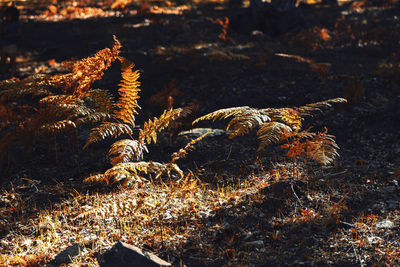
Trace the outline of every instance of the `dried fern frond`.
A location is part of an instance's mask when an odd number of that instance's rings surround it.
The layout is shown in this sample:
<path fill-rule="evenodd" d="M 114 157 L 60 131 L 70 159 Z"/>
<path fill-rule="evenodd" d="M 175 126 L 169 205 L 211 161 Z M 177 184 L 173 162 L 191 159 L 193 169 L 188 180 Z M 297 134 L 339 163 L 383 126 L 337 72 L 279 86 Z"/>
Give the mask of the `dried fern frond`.
<path fill-rule="evenodd" d="M 181 111 L 181 109 L 171 109 L 169 110 L 164 110 L 163 114 L 158 118 L 154 118 L 154 121 L 149 120 L 149 121 L 144 123 L 143 129 L 140 129 L 139 133 L 139 137 L 138 139 L 141 143 L 145 143 L 150 144 L 152 140 L 155 144 L 157 140 L 157 132 L 159 132 L 168 127 L 169 123 L 176 119 L 179 115 Z"/>
<path fill-rule="evenodd" d="M 83 148 L 84 149 L 89 145 L 96 142 L 100 141 L 108 137 L 117 137 L 123 134 L 133 135 L 133 130 L 131 126 L 127 124 L 117 123 L 105 122 L 100 125 L 92 130 L 86 143 Z"/>
<path fill-rule="evenodd" d="M 310 140 L 307 149 L 306 153 L 308 157 L 314 160 L 322 165 L 328 165 L 332 163 L 339 155 L 337 151 L 340 147 L 336 143 L 333 135 L 328 135 L 326 130 L 325 132 L 320 133 Z"/>
<path fill-rule="evenodd" d="M 147 148 L 144 144 L 139 142 L 140 141 L 129 139 L 122 139 L 124 140 L 120 140 L 113 143 L 108 153 L 111 159 L 112 164 L 115 165 L 119 163 L 122 163 L 129 162 L 130 159 L 134 157 L 139 161 L 143 158 L 143 151 L 148 152 Z"/>
<path fill-rule="evenodd" d="M 65 105 L 74 104 L 80 99 L 71 95 L 67 95 L 63 94 L 61 95 L 51 95 L 43 98 L 39 100 L 39 103 L 42 105 L 52 105 L 50 104 Z"/>
<path fill-rule="evenodd" d="M 333 104 L 346 102 L 346 99 L 340 98 L 335 98 L 302 106 L 298 108 L 272 108 L 258 109 L 245 106 L 218 110 L 203 116 L 195 120 L 193 124 L 201 120 L 212 119 L 214 121 L 217 119 L 223 119 L 234 116 L 228 124 L 226 130 L 231 130 L 230 138 L 245 134 L 258 126 L 257 136 L 260 142 L 260 145 L 257 151 L 261 150 L 266 146 L 284 140 L 286 134 L 293 131 L 298 132 L 301 130 L 303 117 L 308 116 L 312 116 L 317 112 L 322 112 L 332 107 Z"/>
<path fill-rule="evenodd" d="M 22 98 L 26 96 L 36 97 L 40 97 L 47 96 L 52 94 L 51 89 L 51 84 L 50 80 L 51 78 L 47 75 L 33 75 L 19 81 L 12 80 L 8 80 L 0 81 L 0 97 L 3 97 L 9 101 L 17 100 Z"/>
<path fill-rule="evenodd" d="M 294 160 L 298 157 L 308 157 L 322 165 L 327 165 L 332 163 L 339 155 L 337 151 L 339 147 L 336 143 L 333 135 L 328 135 L 326 127 L 324 132 L 317 133 L 309 132 L 309 129 L 302 131 L 298 132 L 294 132 L 286 134 L 285 139 L 288 141 L 287 144 L 283 144 L 282 147 L 288 149 L 287 156 Z"/>
<path fill-rule="evenodd" d="M 84 183 L 97 183 L 106 182 L 104 183 L 109 184 L 109 176 L 99 173 L 101 174 L 98 174 L 92 175 L 88 177 L 83 180 Z M 128 171 L 127 174 L 129 174 Z"/>
<path fill-rule="evenodd" d="M 230 130 L 232 131 L 229 138 L 233 138 L 240 135 L 244 135 L 254 128 L 272 120 L 263 110 L 260 110 L 246 106 L 242 106 L 244 107 L 239 107 L 223 109 L 210 113 L 195 120 L 193 124 L 201 120 L 213 119 L 214 122 L 217 119 L 225 119 L 233 116 L 234 117 L 228 124 L 226 128 L 227 131 Z"/>
<path fill-rule="evenodd" d="M 82 98 L 88 106 L 94 109 L 98 112 L 109 113 L 109 114 L 113 113 L 114 107 L 115 109 L 115 104 L 113 98 L 109 92 L 110 91 L 99 89 L 95 89 L 89 91 L 82 95 L 81 99 Z"/>
<path fill-rule="evenodd" d="M 49 96 L 42 99 L 39 102 L 42 108 L 49 110 L 48 112 L 54 114 L 54 122 L 57 118 L 61 119 L 64 118 L 73 122 L 76 124 L 91 123 L 102 121 L 111 117 L 110 114 L 103 112 L 99 112 L 95 109 L 89 107 L 88 103 L 82 99 L 71 95 L 56 95 L 54 96 Z"/>
<path fill-rule="evenodd" d="M 94 56 L 83 59 L 74 64 L 72 73 L 67 74 L 55 75 L 52 79 L 52 83 L 57 87 L 64 88 L 67 92 L 78 95 L 82 94 L 90 89 L 92 84 L 103 76 L 105 70 L 109 68 L 112 62 L 116 60 L 120 52 L 121 44 L 114 35 L 114 43 L 112 49 L 106 48 L 101 50 L 97 52 Z"/>
<path fill-rule="evenodd" d="M 53 122 L 52 122 L 45 124 L 44 124 L 38 128 L 39 133 L 48 133 L 55 134 L 63 132 L 71 129 L 76 128 L 76 124 L 72 121 L 67 119 L 59 121 Z"/>
<path fill-rule="evenodd" d="M 335 99 L 331 99 L 314 103 L 305 105 L 298 108 L 297 109 L 298 113 L 303 117 L 308 116 L 314 116 L 315 113 L 322 113 L 327 110 L 331 109 L 333 104 L 346 103 L 347 103 L 347 100 L 343 98 L 333 98 Z"/>
<path fill-rule="evenodd" d="M 238 114 L 234 115 L 235 116 L 228 124 L 225 131 L 232 131 L 229 137 L 231 139 L 237 136 L 244 135 L 250 131 L 254 128 L 264 124 L 265 123 L 271 121 L 271 119 L 268 115 L 264 114 L 259 110 L 250 108 L 244 110 Z"/>
<path fill-rule="evenodd" d="M 267 146 L 281 141 L 284 134 L 293 131 L 291 127 L 283 123 L 277 122 L 270 122 L 261 126 L 257 132 L 257 137 L 260 143 L 258 148 L 257 151 L 258 152 L 262 150 Z"/>
<path fill-rule="evenodd" d="M 175 163 L 168 163 L 164 164 L 156 162 L 145 162 L 137 162 L 131 163 L 133 162 L 120 163 L 114 166 L 108 170 L 104 173 L 104 177 L 109 181 L 115 182 L 120 181 L 123 179 L 129 179 L 130 175 L 137 177 L 141 171 L 146 174 L 155 173 L 157 178 L 164 174 L 170 175 L 172 171 L 178 174 L 182 179 L 184 175 L 182 171 Z"/>
<path fill-rule="evenodd" d="M 101 112 L 97 112 L 93 110 L 89 110 L 92 112 L 87 113 L 85 116 L 81 117 L 80 117 L 75 120 L 77 124 L 86 124 L 91 123 L 93 124 L 98 122 L 105 121 L 111 118 L 111 116 L 109 113 Z M 73 117 L 68 117 L 71 118 L 76 119 Z"/>
<path fill-rule="evenodd" d="M 123 121 L 125 123 L 130 124 L 134 126 L 135 115 L 137 114 L 137 109 L 140 108 L 137 101 L 139 98 L 138 94 L 140 90 L 139 87 L 141 82 L 137 81 L 140 75 L 138 71 L 132 71 L 134 64 L 127 60 L 120 57 L 120 59 L 122 66 L 122 79 L 120 85 L 119 83 L 120 88 L 118 89 L 120 96 L 120 98 L 116 105 L 120 108 L 115 112 L 116 117 Z"/>
<path fill-rule="evenodd" d="M 251 108 L 247 106 L 242 106 L 244 107 L 237 107 L 222 109 L 218 110 L 198 118 L 195 120 L 194 120 L 192 124 L 194 124 L 202 120 L 207 120 L 211 119 L 214 121 L 213 122 L 218 119 L 224 119 L 228 118 L 232 116 L 236 116 L 240 114 L 246 110 Z"/>
<path fill-rule="evenodd" d="M 185 157 L 187 154 L 188 153 L 194 149 L 194 145 L 205 137 L 212 132 L 206 132 L 206 133 L 197 138 L 192 140 L 183 148 L 181 148 L 178 152 L 174 152 L 172 155 L 171 163 L 173 163 L 178 160 Z"/>
<path fill-rule="evenodd" d="M 280 108 L 276 109 L 271 109 L 267 112 L 271 117 L 273 121 L 280 121 L 290 126 L 291 128 L 296 129 L 301 129 L 302 125 L 302 121 L 303 119 L 300 115 L 295 109 L 289 108 Z"/>

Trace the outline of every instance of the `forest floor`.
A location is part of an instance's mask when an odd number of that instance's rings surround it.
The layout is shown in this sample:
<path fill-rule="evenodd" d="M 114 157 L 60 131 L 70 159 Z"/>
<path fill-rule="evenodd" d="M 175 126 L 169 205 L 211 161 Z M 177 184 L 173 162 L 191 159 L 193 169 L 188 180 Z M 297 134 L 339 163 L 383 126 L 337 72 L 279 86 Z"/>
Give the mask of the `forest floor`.
<path fill-rule="evenodd" d="M 112 44 L 114 34 L 122 44 L 122 55 L 135 63 L 141 74 L 140 113 L 137 124 L 159 115 L 166 108 L 169 96 L 174 97 L 174 106 L 181 107 L 193 101 L 200 105 L 196 117 L 218 109 L 239 106 L 262 108 L 299 106 L 336 97 L 346 97 L 348 103 L 323 116 L 304 122 L 316 131 L 326 129 L 336 137 L 340 156 L 332 166 L 320 166 L 310 160 L 300 160 L 294 165 L 279 145 L 268 147 L 260 154 L 256 154 L 258 143 L 254 133 L 232 139 L 225 133 L 226 122 L 201 122 L 196 127 L 221 128 L 199 142 L 194 150 L 178 163 L 187 178 L 180 180 L 174 176 L 156 179 L 146 176 L 141 181 L 126 188 L 87 185 L 82 182 L 89 175 L 107 170 L 111 166 L 107 157 L 108 141 L 80 149 L 86 141 L 90 127 L 79 127 L 75 139 L 67 134 L 49 139 L 38 139 L 34 146 L 24 150 L 22 145 L 15 146 L 1 165 L 0 224 L 0 266 L 57 264 L 52 257 L 76 243 L 83 248 L 70 264 L 94 266 L 98 264 L 96 257 L 120 239 L 152 252 L 176 266 L 345 266 L 400 265 L 400 184 L 400 108 L 399 8 L 390 7 L 391 1 L 376 1 L 375 5 L 349 1 L 337 7 L 314 5 L 302 8 L 307 25 L 294 31 L 276 36 L 269 36 L 246 25 L 247 7 L 230 7 L 227 3 L 215 2 L 186 3 L 152 2 L 148 5 L 132 5 L 124 11 L 109 10 L 97 17 L 84 19 L 44 13 L 46 9 L 23 10 L 23 42 L 17 62 L 18 76 L 22 78 L 39 73 L 55 74 L 63 71 L 61 62 L 87 57 Z M 173 139 L 161 135 L 157 143 L 150 146 L 144 160 L 167 162 L 171 153 L 178 150 L 204 130 L 187 128 Z M 107 89 L 116 95 L 120 76 L 119 64 L 114 64 L 93 87 Z M 225 17 L 230 18 L 226 36 L 221 36 L 222 28 L 216 19 L 223 21 Z"/>

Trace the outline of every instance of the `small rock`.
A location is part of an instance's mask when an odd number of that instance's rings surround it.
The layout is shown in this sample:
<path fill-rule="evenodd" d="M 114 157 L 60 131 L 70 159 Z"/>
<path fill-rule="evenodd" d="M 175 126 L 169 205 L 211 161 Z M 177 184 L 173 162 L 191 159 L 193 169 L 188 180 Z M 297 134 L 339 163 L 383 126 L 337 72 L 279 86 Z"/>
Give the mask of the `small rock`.
<path fill-rule="evenodd" d="M 378 222 L 376 225 L 377 228 L 386 229 L 390 229 L 394 227 L 394 223 L 392 221 L 388 220 L 383 220 L 385 221 Z"/>
<path fill-rule="evenodd" d="M 54 260 L 56 265 L 66 264 L 71 262 L 72 258 L 78 256 L 81 250 L 82 251 L 84 249 L 83 247 L 77 244 L 75 244 L 67 248 L 55 256 Z"/>
<path fill-rule="evenodd" d="M 171 264 L 161 259 L 155 255 L 149 252 L 146 252 L 139 248 L 138 247 L 121 242 L 117 242 L 114 246 L 103 254 L 98 257 L 100 267 L 112 267 L 116 266 L 121 267 L 152 267 L 167 266 L 171 266 Z"/>
<path fill-rule="evenodd" d="M 255 241 L 246 242 L 243 244 L 246 248 L 247 247 L 259 248 L 264 247 L 264 244 L 263 240 L 257 240 Z"/>

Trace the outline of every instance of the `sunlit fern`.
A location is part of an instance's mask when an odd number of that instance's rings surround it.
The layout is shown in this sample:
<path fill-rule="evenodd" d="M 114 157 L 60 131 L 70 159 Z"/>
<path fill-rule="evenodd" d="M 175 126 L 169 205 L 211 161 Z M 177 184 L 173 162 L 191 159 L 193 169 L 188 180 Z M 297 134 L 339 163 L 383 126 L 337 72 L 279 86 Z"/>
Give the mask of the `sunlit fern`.
<path fill-rule="evenodd" d="M 114 44 L 111 49 L 107 48 L 101 50 L 96 53 L 92 56 L 81 60 L 74 64 L 72 72 L 67 74 L 54 75 L 52 78 L 52 82 L 55 86 L 59 88 L 63 88 L 67 93 L 72 94 L 79 95 L 84 93 L 91 89 L 92 84 L 97 80 L 102 78 L 104 71 L 108 69 L 111 65 L 117 58 L 120 52 L 121 44 L 114 35 Z"/>
<path fill-rule="evenodd" d="M 108 154 L 111 160 L 113 167 L 108 170 L 103 174 L 96 174 L 85 179 L 86 182 L 99 182 L 104 181 L 112 184 L 116 183 L 125 185 L 131 181 L 140 179 L 139 173 L 149 174 L 154 173 L 156 178 L 164 174 L 169 175 L 173 172 L 182 178 L 184 174 L 174 162 L 180 158 L 185 157 L 187 153 L 193 149 L 195 143 L 202 139 L 205 135 L 191 142 L 183 149 L 172 155 L 172 159 L 170 163 L 147 162 L 142 160 L 144 156 L 144 152 L 148 152 L 147 145 L 157 142 L 157 134 L 168 127 L 181 113 L 183 109 L 172 109 L 166 110 L 157 118 L 145 122 L 142 128 L 137 130 L 135 128 L 135 117 L 138 113 L 139 106 L 138 104 L 140 85 L 138 79 L 140 75 L 138 71 L 133 71 L 134 64 L 124 58 L 119 58 L 121 62 L 122 78 L 118 91 L 120 96 L 119 99 L 115 105 L 106 105 L 114 107 L 111 117 L 111 121 L 106 121 L 97 126 L 92 129 L 84 148 L 93 143 L 98 142 L 108 137 L 112 137 L 116 138 L 122 135 L 128 136 L 129 139 L 118 140 L 111 145 Z M 139 162 L 131 162 L 135 160 Z"/>
<path fill-rule="evenodd" d="M 173 153 L 171 156 L 172 157 L 171 162 L 173 163 L 180 159 L 185 158 L 188 153 L 194 149 L 194 145 L 201 140 L 207 136 L 211 132 L 206 132 L 206 133 L 197 138 L 192 140 L 183 148 L 182 148 L 178 151 Z"/>
<path fill-rule="evenodd" d="M 119 58 L 121 62 L 122 75 L 122 79 L 118 89 L 120 96 L 120 98 L 117 104 L 118 108 L 115 112 L 115 117 L 119 119 L 123 122 L 134 126 L 135 119 L 134 115 L 138 114 L 137 109 L 140 108 L 137 101 L 139 99 L 140 83 L 138 79 L 140 75 L 138 70 L 133 71 L 134 64 L 131 62 L 123 58 Z"/>
<path fill-rule="evenodd" d="M 155 174 L 155 179 L 164 174 L 170 176 L 171 172 L 175 172 L 181 178 L 183 178 L 183 173 L 177 164 L 173 163 L 160 163 L 151 161 L 149 162 L 141 161 L 139 162 L 130 162 L 120 163 L 107 170 L 104 174 L 99 174 L 93 175 L 85 179 L 84 182 L 105 182 L 108 184 L 113 184 L 118 183 L 124 186 L 133 180 L 137 181 L 141 181 L 141 173 L 148 174 Z"/>
<path fill-rule="evenodd" d="M 322 132 L 316 133 L 308 131 L 311 129 L 307 129 L 299 132 L 300 131 L 285 132 L 287 133 L 282 135 L 282 139 L 287 142 L 281 146 L 288 150 L 287 155 L 295 163 L 298 157 L 309 158 L 323 165 L 327 165 L 332 163 L 339 155 L 337 151 L 339 148 L 335 140 L 335 136 L 327 134 L 327 128 Z"/>
<path fill-rule="evenodd" d="M 22 142 L 26 146 L 30 145 L 33 140 L 42 135 L 53 135 L 75 129 L 81 124 L 95 123 L 109 119 L 111 112 L 115 107 L 111 96 L 107 91 L 98 89 L 94 90 L 90 88 L 94 81 L 102 77 L 104 72 L 118 56 L 120 47 L 119 41 L 115 37 L 115 42 L 111 50 L 107 48 L 99 51 L 93 56 L 81 60 L 74 64 L 73 72 L 65 74 L 47 75 L 37 75 L 29 76 L 21 80 L 13 79 L 0 82 L 0 105 L 8 108 L 1 111 L 0 118 L 8 123 L 1 123 L 0 142 L 0 155 L 7 149 L 18 142 Z"/>
<path fill-rule="evenodd" d="M 225 131 L 230 131 L 229 139 L 234 137 L 246 134 L 254 128 L 258 128 L 257 133 L 257 137 L 260 143 L 257 151 L 259 152 L 269 145 L 281 142 L 284 138 L 285 134 L 293 132 L 300 133 L 302 128 L 302 123 L 304 118 L 317 115 L 318 113 L 322 113 L 332 108 L 334 104 L 343 103 L 347 102 L 345 98 L 336 98 L 310 104 L 295 108 L 270 108 L 262 109 L 252 108 L 247 106 L 222 109 L 212 112 L 197 119 L 192 123 L 194 124 L 202 120 L 207 120 L 226 119 L 232 117 L 227 126 Z M 336 149 L 338 148 L 336 144 L 331 142 L 334 141 L 333 136 L 328 136 L 319 140 L 318 148 L 312 153 L 307 156 L 316 160 L 322 164 L 326 164 L 331 163 L 332 159 L 337 155 Z M 322 152 L 316 152 L 320 148 Z"/>
<path fill-rule="evenodd" d="M 157 140 L 157 132 L 159 132 L 163 130 L 168 127 L 169 124 L 178 117 L 181 111 L 181 109 L 171 109 L 169 110 L 164 110 L 163 114 L 158 118 L 154 118 L 154 120 L 153 121 L 149 120 L 148 122 L 144 123 L 143 129 L 140 129 L 139 134 L 139 140 L 140 142 L 149 144 L 153 141 L 155 144 Z"/>

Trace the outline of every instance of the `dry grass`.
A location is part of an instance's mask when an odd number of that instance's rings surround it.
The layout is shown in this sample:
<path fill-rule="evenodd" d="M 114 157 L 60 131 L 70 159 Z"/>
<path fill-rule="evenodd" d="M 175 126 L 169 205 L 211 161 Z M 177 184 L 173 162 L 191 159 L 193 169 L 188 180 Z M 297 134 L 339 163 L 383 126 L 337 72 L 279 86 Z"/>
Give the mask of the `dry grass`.
<path fill-rule="evenodd" d="M 287 164 L 276 164 L 273 170 L 265 171 L 262 167 L 259 175 L 252 174 L 244 180 L 238 180 L 235 185 L 217 186 L 207 184 L 196 178 L 192 173 L 188 173 L 185 178 L 178 180 L 144 180 L 129 187 L 104 193 L 74 193 L 68 198 L 43 211 L 28 208 L 31 204 L 25 203 L 16 192 L 3 192 L 1 201 L 9 203 L 2 211 L 3 215 L 0 221 L 3 229 L 8 229 L 8 233 L 1 240 L 0 266 L 40 266 L 49 262 L 53 257 L 66 248 L 77 243 L 85 248 L 67 266 L 98 266 L 96 257 L 118 241 L 122 241 L 149 249 L 160 255 L 175 257 L 175 262 L 180 262 L 179 255 L 189 247 L 196 250 L 195 256 L 204 260 L 222 259 L 233 264 L 246 264 L 256 258 L 263 262 L 263 254 L 277 246 L 284 248 L 294 235 L 299 241 L 308 238 L 297 233 L 307 229 L 317 236 L 327 229 L 329 233 L 328 238 L 322 245 L 318 242 L 311 245 L 315 248 L 315 255 L 309 255 L 310 258 L 332 260 L 337 255 L 359 264 L 374 263 L 380 265 L 394 266 L 399 263 L 400 245 L 395 233 L 396 228 L 386 229 L 380 227 L 378 223 L 387 220 L 398 223 L 398 216 L 383 218 L 372 214 L 368 215 L 351 216 L 353 221 L 347 222 L 344 215 L 348 212 L 345 199 L 350 192 L 335 193 L 337 201 L 331 200 L 330 194 L 314 190 L 323 184 L 318 181 L 313 180 L 305 165 L 298 164 L 299 179 L 306 181 L 309 188 L 307 194 L 299 197 L 300 190 L 288 187 L 281 192 L 273 186 L 292 179 L 292 167 Z M 268 219 L 274 230 L 264 232 L 264 248 L 252 248 L 237 247 L 237 242 L 243 238 L 240 234 L 227 232 L 220 223 L 209 223 L 213 217 L 243 210 L 247 214 L 260 212 L 252 209 L 271 196 L 262 191 L 268 188 L 272 188 L 269 194 L 275 195 L 282 194 L 290 205 L 288 210 L 281 210 Z M 217 240 L 209 237 L 222 232 L 222 243 L 213 244 Z M 244 218 L 239 227 L 246 227 L 247 222 Z M 318 170 L 316 176 L 322 175 Z"/>
<path fill-rule="evenodd" d="M 82 194 L 76 193 L 71 198 L 64 201 L 47 210 L 39 212 L 28 218 L 22 215 L 13 224 L 11 220 L 14 214 L 22 212 L 27 207 L 17 204 L 13 213 L 5 214 L 1 221 L 2 224 L 18 230 L 10 231 L 2 240 L 2 255 L 0 259 L 0 266 L 32 266 L 36 262 L 43 262 L 51 258 L 64 249 L 74 244 L 82 244 L 85 248 L 78 257 L 74 259 L 75 264 L 91 266 L 97 266 L 96 255 L 110 247 L 117 241 L 121 240 L 130 243 L 156 249 L 175 249 L 181 246 L 196 231 L 201 220 L 211 215 L 228 204 L 233 205 L 249 198 L 258 199 L 257 191 L 268 184 L 268 177 L 252 179 L 237 185 L 218 188 L 212 188 L 189 174 L 179 181 L 148 181 L 137 184 L 121 191 L 109 193 Z M 10 203 L 17 203 L 21 201 L 17 196 L 12 196 Z"/>

